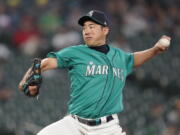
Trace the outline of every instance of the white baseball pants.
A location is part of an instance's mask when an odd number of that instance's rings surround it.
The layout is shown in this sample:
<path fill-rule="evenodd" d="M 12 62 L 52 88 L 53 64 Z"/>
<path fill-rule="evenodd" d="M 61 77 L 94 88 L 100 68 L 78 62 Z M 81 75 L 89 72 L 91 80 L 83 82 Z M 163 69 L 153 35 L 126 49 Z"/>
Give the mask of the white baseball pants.
<path fill-rule="evenodd" d="M 114 119 L 106 123 L 103 123 L 97 126 L 89 126 L 81 123 L 77 120 L 75 120 L 70 114 L 62 119 L 56 122 L 51 124 L 40 131 L 37 135 L 126 135 L 126 133 L 121 131 L 123 130 L 122 129 L 119 125 L 119 121 L 117 115 L 113 115 L 113 117 Z"/>

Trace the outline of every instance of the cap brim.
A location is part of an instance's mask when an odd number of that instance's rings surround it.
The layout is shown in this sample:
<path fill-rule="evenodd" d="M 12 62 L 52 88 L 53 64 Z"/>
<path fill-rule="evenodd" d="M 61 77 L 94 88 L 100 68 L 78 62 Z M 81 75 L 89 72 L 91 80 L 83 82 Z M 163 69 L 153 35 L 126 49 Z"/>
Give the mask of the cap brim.
<path fill-rule="evenodd" d="M 98 24 L 105 26 L 106 25 L 102 24 L 95 19 L 89 16 L 85 16 L 81 17 L 78 21 L 78 24 L 82 26 L 83 26 L 86 21 L 92 21 Z"/>

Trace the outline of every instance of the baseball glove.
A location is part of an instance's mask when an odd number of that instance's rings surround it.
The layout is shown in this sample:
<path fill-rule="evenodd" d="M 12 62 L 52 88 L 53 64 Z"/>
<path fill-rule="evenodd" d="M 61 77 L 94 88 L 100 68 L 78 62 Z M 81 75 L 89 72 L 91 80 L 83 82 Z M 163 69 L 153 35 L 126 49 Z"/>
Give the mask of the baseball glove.
<path fill-rule="evenodd" d="M 31 68 L 30 67 L 30 72 L 28 72 L 28 77 L 26 78 L 25 82 L 22 86 L 22 90 L 26 96 L 31 97 L 35 97 L 39 94 L 39 90 L 42 82 L 41 69 L 41 60 L 42 59 L 36 58 L 33 60 L 33 64 Z M 36 86 L 36 92 L 32 94 L 31 93 L 29 87 L 30 86 Z"/>

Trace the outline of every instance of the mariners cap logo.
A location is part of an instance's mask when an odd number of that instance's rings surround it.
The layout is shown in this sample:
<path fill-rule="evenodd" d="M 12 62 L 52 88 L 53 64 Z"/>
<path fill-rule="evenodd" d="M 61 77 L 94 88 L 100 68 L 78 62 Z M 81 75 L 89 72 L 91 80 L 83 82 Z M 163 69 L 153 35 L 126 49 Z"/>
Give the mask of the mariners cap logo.
<path fill-rule="evenodd" d="M 95 11 L 90 11 L 88 14 L 88 16 L 92 17 L 94 12 Z"/>

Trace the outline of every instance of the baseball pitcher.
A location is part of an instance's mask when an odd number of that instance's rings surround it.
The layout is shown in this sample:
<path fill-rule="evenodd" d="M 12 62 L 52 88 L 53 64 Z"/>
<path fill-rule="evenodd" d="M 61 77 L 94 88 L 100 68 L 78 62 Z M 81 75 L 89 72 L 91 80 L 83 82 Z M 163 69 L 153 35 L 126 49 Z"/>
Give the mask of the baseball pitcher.
<path fill-rule="evenodd" d="M 102 11 L 93 10 L 83 16 L 79 19 L 78 24 L 82 26 L 82 33 L 85 44 L 75 45 L 61 50 L 57 52 L 50 52 L 45 59 L 35 59 L 32 65 L 23 78 L 19 85 L 19 90 L 23 92 L 30 97 L 35 97 L 38 95 L 42 80 L 41 72 L 57 68 L 67 68 L 70 76 L 71 88 L 70 100 L 68 103 L 68 115 L 62 119 L 42 129 L 37 135 L 125 135 L 125 133 L 120 126 L 117 114 L 123 111 L 123 97 L 122 92 L 126 81 L 126 77 L 132 72 L 134 68 L 140 66 L 158 54 L 167 50 L 170 43 L 170 37 L 166 36 L 162 36 L 158 42 L 151 48 L 146 50 L 132 53 L 127 53 L 117 48 L 112 47 L 111 45 L 107 43 L 107 36 L 109 32 L 109 23 L 107 17 Z"/>

